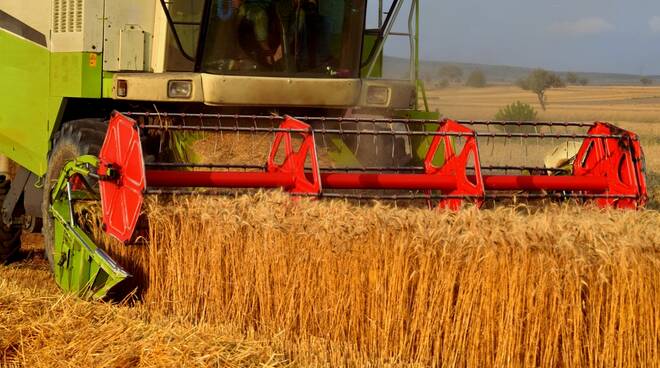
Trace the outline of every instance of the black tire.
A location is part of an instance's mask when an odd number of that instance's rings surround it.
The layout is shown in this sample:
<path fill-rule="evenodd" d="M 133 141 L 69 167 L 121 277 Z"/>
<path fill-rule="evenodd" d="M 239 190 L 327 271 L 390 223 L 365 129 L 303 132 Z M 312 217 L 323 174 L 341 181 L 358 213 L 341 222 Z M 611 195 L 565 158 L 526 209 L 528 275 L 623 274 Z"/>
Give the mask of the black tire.
<path fill-rule="evenodd" d="M 54 236 L 53 219 L 49 212 L 51 190 L 59 178 L 60 173 L 66 163 L 82 155 L 98 155 L 104 140 L 107 129 L 107 123 L 101 119 L 82 119 L 67 122 L 63 124 L 60 130 L 54 135 L 53 144 L 48 163 L 48 169 L 46 174 L 42 205 L 43 224 L 42 233 L 44 236 L 44 243 L 45 253 L 50 265 L 52 271 L 55 269 L 53 260 Z"/>
<path fill-rule="evenodd" d="M 7 226 L 0 220 L 0 264 L 5 264 L 11 261 L 20 249 L 21 243 L 21 226 L 13 225 L 15 226 Z M 3 176 L 0 183 L 0 205 L 3 201 L 5 196 L 8 192 L 10 188 L 10 181 Z"/>

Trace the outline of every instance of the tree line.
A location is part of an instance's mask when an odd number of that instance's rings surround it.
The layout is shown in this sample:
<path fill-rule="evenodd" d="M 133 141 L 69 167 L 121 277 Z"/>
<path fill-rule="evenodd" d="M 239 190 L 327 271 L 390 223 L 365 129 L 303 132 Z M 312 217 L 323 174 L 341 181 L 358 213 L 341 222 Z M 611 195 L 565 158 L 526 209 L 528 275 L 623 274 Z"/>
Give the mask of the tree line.
<path fill-rule="evenodd" d="M 569 85 L 582 86 L 586 86 L 590 84 L 590 80 L 586 76 L 573 72 L 564 73 L 563 77 L 558 73 L 553 72 L 540 68 L 533 70 L 526 76 L 516 81 L 515 85 L 525 90 L 532 92 L 536 95 L 541 108 L 545 111 L 548 104 L 547 91 L 554 88 L 563 88 Z M 446 88 L 452 85 L 463 85 L 468 87 L 481 88 L 488 86 L 486 74 L 483 70 L 477 68 L 471 71 L 465 79 L 465 71 L 458 65 L 449 64 L 441 66 L 437 71 L 436 88 Z M 639 82 L 645 86 L 653 85 L 654 80 L 648 77 L 642 77 Z"/>
<path fill-rule="evenodd" d="M 486 74 L 480 69 L 476 69 L 470 72 L 464 83 L 464 73 L 463 69 L 456 65 L 444 65 L 438 69 L 437 75 L 441 81 L 437 85 L 442 88 L 447 87 L 452 84 L 463 84 L 468 87 L 481 88 L 485 87 L 487 84 Z"/>

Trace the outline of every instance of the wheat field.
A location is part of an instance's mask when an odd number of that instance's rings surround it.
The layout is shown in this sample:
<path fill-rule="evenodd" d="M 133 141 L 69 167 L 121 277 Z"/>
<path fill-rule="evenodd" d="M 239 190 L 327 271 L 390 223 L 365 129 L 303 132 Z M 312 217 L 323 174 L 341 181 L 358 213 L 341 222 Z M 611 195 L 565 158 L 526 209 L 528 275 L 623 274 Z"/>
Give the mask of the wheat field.
<path fill-rule="evenodd" d="M 523 90 L 515 86 L 490 86 L 485 88 L 456 87 L 429 91 L 428 98 L 431 109 L 437 109 L 445 115 L 455 118 L 486 119 L 492 119 L 499 108 L 516 101 L 532 104 L 539 112 L 539 118 L 543 120 L 574 121 L 592 121 L 597 120 L 619 122 L 654 123 L 658 121 L 658 114 L 660 110 L 660 87 L 622 86 L 569 86 L 565 88 L 551 89 L 546 92 L 548 102 L 547 111 L 541 111 L 536 95 L 531 92 Z"/>
<path fill-rule="evenodd" d="M 358 207 L 345 202 L 292 201 L 282 193 L 262 193 L 234 198 L 151 198 L 147 205 L 150 225 L 150 245 L 138 247 L 107 243 L 106 248 L 144 284 L 138 297 L 121 304 L 92 303 L 61 295 L 50 279 L 38 236 L 26 236 L 24 260 L 0 269 L 0 365 L 23 367 L 97 366 L 102 367 L 263 366 L 366 366 L 603 367 L 656 366 L 660 360 L 660 235 L 660 120 L 660 102 L 653 99 L 660 89 L 629 87 L 574 87 L 550 92 L 548 110 L 540 115 L 546 120 L 606 120 L 637 132 L 643 140 L 651 189 L 651 204 L 644 211 L 608 211 L 562 203 L 545 207 L 507 206 L 486 210 L 467 209 L 457 213 L 398 208 L 383 204 Z M 499 107 L 517 100 L 533 102 L 534 96 L 513 87 L 491 87 L 484 89 L 464 88 L 430 91 L 430 104 L 447 116 L 462 119 L 491 119 Z"/>

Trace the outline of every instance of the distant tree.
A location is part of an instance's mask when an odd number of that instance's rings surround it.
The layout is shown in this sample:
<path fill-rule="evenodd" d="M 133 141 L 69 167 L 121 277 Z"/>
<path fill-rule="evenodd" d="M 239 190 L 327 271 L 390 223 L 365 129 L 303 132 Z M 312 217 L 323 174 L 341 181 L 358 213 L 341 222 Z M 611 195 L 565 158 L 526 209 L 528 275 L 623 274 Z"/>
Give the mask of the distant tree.
<path fill-rule="evenodd" d="M 537 111 L 529 104 L 517 101 L 500 109 L 494 117 L 496 121 L 502 121 L 521 122 L 536 121 L 538 117 Z M 504 130 L 510 133 L 523 132 L 532 132 L 536 129 L 534 126 L 522 125 L 518 126 L 512 125 L 504 125 Z"/>
<path fill-rule="evenodd" d="M 482 88 L 486 86 L 486 77 L 483 71 L 479 69 L 476 69 L 470 73 L 466 82 L 465 85 L 469 87 Z"/>
<path fill-rule="evenodd" d="M 518 84 L 522 89 L 531 91 L 536 94 L 542 108 L 545 112 L 547 104 L 546 91 L 552 88 L 562 88 L 566 86 L 557 74 L 541 69 L 534 69 L 526 79 L 518 81 Z"/>
<path fill-rule="evenodd" d="M 438 75 L 441 79 L 445 79 L 451 82 L 455 83 L 459 83 L 462 81 L 464 72 L 461 68 L 455 65 L 446 65 L 441 67 L 438 71 Z"/>
<path fill-rule="evenodd" d="M 572 72 L 570 72 L 566 74 L 566 81 L 569 85 L 570 84 L 574 85 L 579 83 L 579 78 L 577 74 Z"/>
<path fill-rule="evenodd" d="M 443 89 L 448 88 L 450 84 L 448 80 L 446 79 L 442 79 L 436 83 L 436 88 Z"/>
<path fill-rule="evenodd" d="M 553 88 L 565 88 L 567 87 L 566 83 L 562 80 L 560 76 L 555 74 L 556 80 L 555 84 L 554 84 Z"/>
<path fill-rule="evenodd" d="M 584 77 L 580 78 L 579 77 L 578 84 L 582 86 L 587 86 L 589 83 L 590 82 L 588 78 Z"/>
<path fill-rule="evenodd" d="M 528 80 L 528 78 L 519 78 L 515 83 L 515 85 L 524 90 L 530 90 Z"/>
<path fill-rule="evenodd" d="M 649 86 L 653 84 L 653 80 L 652 79 L 647 77 L 644 77 L 640 79 L 641 84 L 645 86 Z"/>

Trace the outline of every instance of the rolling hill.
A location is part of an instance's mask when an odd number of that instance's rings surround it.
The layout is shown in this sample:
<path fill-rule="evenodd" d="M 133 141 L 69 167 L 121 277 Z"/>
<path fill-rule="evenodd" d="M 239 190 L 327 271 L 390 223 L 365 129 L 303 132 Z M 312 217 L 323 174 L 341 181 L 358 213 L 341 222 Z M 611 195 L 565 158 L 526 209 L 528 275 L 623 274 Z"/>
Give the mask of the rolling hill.
<path fill-rule="evenodd" d="M 523 77 L 527 76 L 534 68 L 502 65 L 493 65 L 469 63 L 442 61 L 421 61 L 420 66 L 422 79 L 427 80 L 439 80 L 438 71 L 442 66 L 451 65 L 455 65 L 463 69 L 465 77 L 475 70 L 480 69 L 485 73 L 489 84 L 510 84 Z M 579 77 L 589 79 L 589 84 L 598 85 L 639 85 L 641 76 L 632 74 L 600 73 L 571 71 L 576 73 Z M 391 78 L 400 78 L 407 76 L 409 63 L 408 59 L 386 56 L 384 62 L 384 72 L 386 77 Z M 647 76 L 653 80 L 654 84 L 660 84 L 660 76 Z M 564 77 L 569 71 L 554 71 Z"/>

